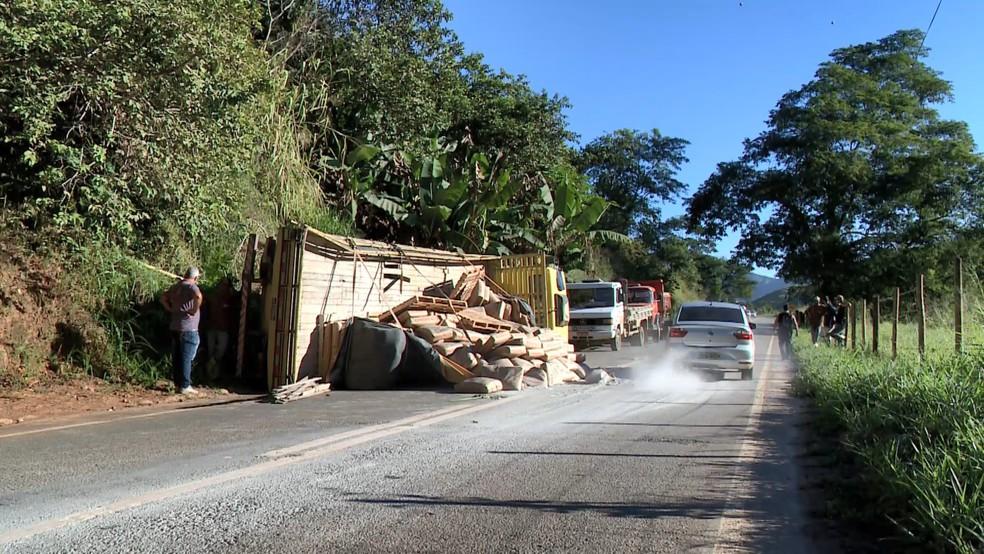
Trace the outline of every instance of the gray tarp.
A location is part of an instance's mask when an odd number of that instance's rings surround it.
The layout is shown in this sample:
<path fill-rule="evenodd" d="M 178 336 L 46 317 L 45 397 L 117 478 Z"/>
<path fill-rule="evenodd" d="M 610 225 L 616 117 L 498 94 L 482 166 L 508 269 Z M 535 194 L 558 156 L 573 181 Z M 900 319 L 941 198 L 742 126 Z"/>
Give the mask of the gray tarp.
<path fill-rule="evenodd" d="M 430 344 L 398 328 L 361 318 L 355 318 L 347 328 L 344 341 L 336 363 L 330 374 L 330 381 L 334 387 L 361 390 L 389 389 L 404 386 L 434 385 L 443 383 L 439 356 Z"/>

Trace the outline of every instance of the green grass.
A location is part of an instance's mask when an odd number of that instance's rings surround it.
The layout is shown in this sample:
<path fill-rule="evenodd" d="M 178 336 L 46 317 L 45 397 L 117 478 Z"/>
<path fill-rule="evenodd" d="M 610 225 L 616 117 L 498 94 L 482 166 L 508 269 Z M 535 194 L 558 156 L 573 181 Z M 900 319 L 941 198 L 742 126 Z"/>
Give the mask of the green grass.
<path fill-rule="evenodd" d="M 861 469 L 854 487 L 838 487 L 840 507 L 859 512 L 864 517 L 891 521 L 903 535 L 920 549 L 969 553 L 984 550 L 984 367 L 984 353 L 975 348 L 960 357 L 954 354 L 952 329 L 936 328 L 927 331 L 927 358 L 921 362 L 916 351 L 915 328 L 909 324 L 900 328 L 899 338 L 900 355 L 897 361 L 890 360 L 890 325 L 884 325 L 880 334 L 882 354 L 831 348 L 812 348 L 803 333 L 796 348 L 802 369 L 797 384 L 798 391 L 812 398 L 819 413 L 815 431 L 835 437 L 847 457 Z M 981 326 L 975 326 L 966 338 L 971 344 L 984 342 Z"/>

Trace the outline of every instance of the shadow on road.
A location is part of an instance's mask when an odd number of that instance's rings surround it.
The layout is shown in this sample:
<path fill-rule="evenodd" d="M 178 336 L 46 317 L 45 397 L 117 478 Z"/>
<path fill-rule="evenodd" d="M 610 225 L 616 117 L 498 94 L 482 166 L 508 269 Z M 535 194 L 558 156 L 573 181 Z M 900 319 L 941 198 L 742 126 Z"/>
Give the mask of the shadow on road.
<path fill-rule="evenodd" d="M 573 422 L 561 422 L 565 425 L 588 425 L 611 426 L 633 426 L 656 427 L 687 428 L 739 428 L 744 429 L 747 425 L 709 424 L 687 424 L 665 423 L 624 422 L 605 422 L 601 421 L 597 422 L 571 421 Z"/>
<path fill-rule="evenodd" d="M 757 379 L 749 384 L 766 387 L 768 402 L 760 405 L 755 425 L 730 424 L 724 425 L 705 424 L 586 421 L 565 421 L 564 425 L 629 426 L 647 427 L 657 434 L 659 428 L 680 428 L 682 432 L 710 428 L 740 430 L 728 434 L 734 439 L 733 450 L 707 449 L 690 454 L 666 453 L 658 447 L 644 453 L 589 451 L 486 450 L 487 455 L 526 457 L 593 457 L 617 459 L 679 459 L 682 466 L 688 461 L 709 468 L 708 477 L 695 485 L 690 498 L 666 497 L 659 491 L 648 491 L 651 502 L 615 502 L 495 498 L 470 496 L 454 497 L 400 494 L 382 498 L 351 497 L 350 502 L 384 506 L 395 509 L 430 507 L 501 509 L 505 511 L 531 511 L 546 514 L 598 515 L 611 518 L 643 519 L 680 518 L 703 520 L 706 531 L 697 536 L 681 537 L 683 542 L 697 542 L 696 546 L 733 552 L 777 553 L 842 552 L 845 548 L 826 522 L 810 519 L 811 494 L 802 485 L 799 462 L 804 450 L 797 427 L 802 423 L 803 402 L 792 395 L 787 386 L 795 371 L 778 358 L 778 351 L 768 360 L 766 352 L 760 352 L 761 361 L 771 364 L 771 377 L 764 383 Z M 753 402 L 691 402 L 625 401 L 633 404 L 753 407 Z M 768 338 L 771 334 L 770 326 L 762 324 L 756 334 Z"/>
<path fill-rule="evenodd" d="M 697 502 L 684 504 L 665 503 L 657 504 L 606 502 L 591 502 L 536 500 L 504 500 L 476 497 L 450 498 L 416 495 L 403 495 L 392 498 L 378 499 L 357 499 L 353 502 L 382 505 L 393 508 L 406 508 L 416 506 L 473 507 L 488 507 L 512 510 L 528 510 L 558 514 L 572 514 L 584 512 L 594 513 L 617 518 L 638 518 L 651 519 L 667 517 L 684 517 L 704 519 L 712 519 L 720 516 L 720 506 L 709 504 L 704 505 Z"/>
<path fill-rule="evenodd" d="M 717 455 L 695 454 L 687 454 L 683 455 L 671 454 L 634 454 L 624 453 L 584 452 L 561 452 L 539 451 L 487 451 L 488 454 L 509 455 L 552 456 L 571 456 L 602 457 L 625 458 L 655 458 L 678 459 L 732 459 L 736 456 L 732 454 Z"/>

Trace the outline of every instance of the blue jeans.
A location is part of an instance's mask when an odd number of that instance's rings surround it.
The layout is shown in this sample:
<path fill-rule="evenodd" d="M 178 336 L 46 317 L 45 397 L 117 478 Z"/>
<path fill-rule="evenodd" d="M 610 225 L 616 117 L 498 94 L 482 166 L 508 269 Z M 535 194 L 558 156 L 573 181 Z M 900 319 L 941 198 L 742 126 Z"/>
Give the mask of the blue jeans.
<path fill-rule="evenodd" d="M 197 352 L 200 342 L 200 337 L 198 331 L 192 331 L 178 332 L 172 332 L 172 374 L 175 386 L 179 390 L 186 388 L 191 386 L 191 380 L 192 364 Z"/>

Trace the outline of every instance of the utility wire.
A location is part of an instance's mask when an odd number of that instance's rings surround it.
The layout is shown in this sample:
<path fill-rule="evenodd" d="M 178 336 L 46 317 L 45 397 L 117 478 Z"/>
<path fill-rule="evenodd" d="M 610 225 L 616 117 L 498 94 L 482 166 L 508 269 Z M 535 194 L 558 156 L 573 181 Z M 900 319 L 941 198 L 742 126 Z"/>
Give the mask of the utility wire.
<path fill-rule="evenodd" d="M 920 47 L 922 48 L 929 33 L 932 27 L 941 6 L 943 0 L 939 0 L 930 22 L 927 28 L 921 43 Z"/>

